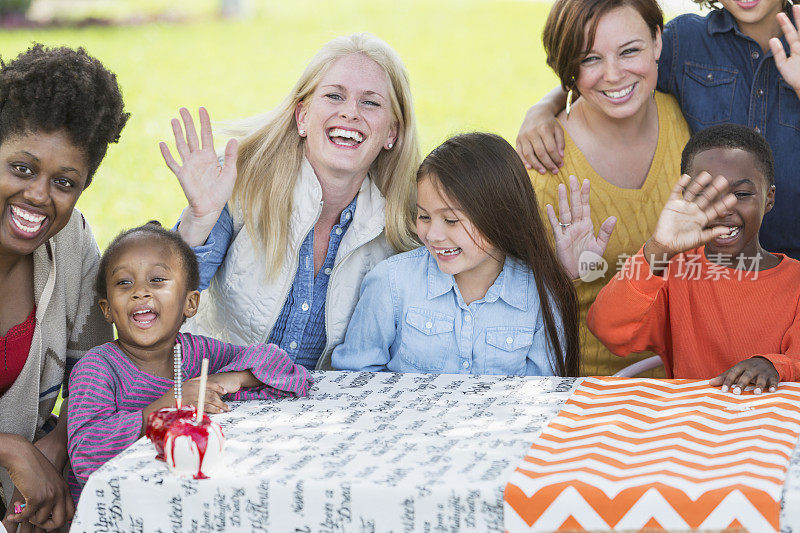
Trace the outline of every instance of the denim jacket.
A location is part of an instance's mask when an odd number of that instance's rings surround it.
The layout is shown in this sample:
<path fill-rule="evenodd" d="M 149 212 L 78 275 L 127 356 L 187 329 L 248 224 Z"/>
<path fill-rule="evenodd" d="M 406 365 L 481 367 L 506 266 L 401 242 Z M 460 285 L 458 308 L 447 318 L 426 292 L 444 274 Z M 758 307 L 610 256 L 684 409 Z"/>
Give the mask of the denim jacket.
<path fill-rule="evenodd" d="M 780 75 L 770 51 L 764 53 L 755 41 L 741 32 L 734 17 L 727 10 L 716 10 L 703 17 L 693 14 L 680 15 L 666 24 L 663 34 L 663 47 L 659 63 L 658 89 L 675 95 L 693 133 L 715 124 L 734 123 L 749 126 L 764 136 L 774 152 L 776 195 L 775 207 L 764 218 L 760 235 L 761 244 L 768 250 L 783 253 L 800 259 L 800 217 L 796 208 L 800 203 L 800 180 L 797 175 L 800 164 L 800 100 L 794 90 Z M 784 46 L 789 54 L 785 39 L 781 38 Z"/>
<path fill-rule="evenodd" d="M 421 248 L 391 257 L 379 264 L 364 278 L 359 300 L 347 330 L 345 341 L 333 351 L 332 362 L 333 368 L 351 370 L 467 374 L 533 375 L 553 375 L 555 366 L 550 360 L 555 356 L 549 348 L 533 274 L 524 264 L 513 258 L 507 258 L 500 274 L 483 298 L 466 305 L 452 275 L 442 273 L 426 248 Z M 556 312 L 556 320 L 560 325 L 560 317 Z"/>

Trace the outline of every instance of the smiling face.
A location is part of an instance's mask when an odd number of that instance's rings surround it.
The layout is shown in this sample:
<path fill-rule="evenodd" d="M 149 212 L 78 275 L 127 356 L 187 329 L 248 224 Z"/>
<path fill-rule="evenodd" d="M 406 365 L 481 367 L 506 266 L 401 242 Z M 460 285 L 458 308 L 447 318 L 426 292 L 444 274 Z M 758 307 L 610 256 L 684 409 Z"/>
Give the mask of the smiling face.
<path fill-rule="evenodd" d="M 485 285 L 487 289 L 495 280 L 503 266 L 503 255 L 483 238 L 463 212 L 449 199 L 445 197 L 436 184 L 435 179 L 425 177 L 418 181 L 417 217 L 416 226 L 418 236 L 429 252 L 436 259 L 439 269 L 444 273 L 454 275 L 463 292 L 462 284 L 466 282 L 475 285 Z"/>
<path fill-rule="evenodd" d="M 199 292 L 187 289 L 186 271 L 176 250 L 167 243 L 147 235 L 132 234 L 127 239 L 108 264 L 106 271 L 107 296 L 99 301 L 106 320 L 116 325 L 120 346 L 129 354 L 135 354 L 145 360 L 147 353 L 171 353 L 177 333 L 185 318 L 195 315 L 199 299 Z"/>
<path fill-rule="evenodd" d="M 597 25 L 594 42 L 581 61 L 576 83 L 582 101 L 592 109 L 616 119 L 627 118 L 636 114 L 650 101 L 657 82 L 657 62 L 661 49 L 660 30 L 653 39 L 651 31 L 640 14 L 633 7 L 624 6 L 610 11 L 601 17 Z M 584 41 L 589 41 L 587 27 Z"/>
<path fill-rule="evenodd" d="M 381 151 L 397 141 L 397 123 L 392 114 L 388 75 L 377 63 L 362 54 L 352 54 L 340 58 L 334 62 L 323 76 L 308 102 L 298 104 L 296 114 L 298 129 L 306 138 L 306 156 L 317 174 L 353 176 L 363 179 Z"/>
<path fill-rule="evenodd" d="M 0 255 L 28 255 L 62 229 L 70 219 L 74 207 L 84 187 L 88 174 L 88 162 L 84 151 L 72 144 L 64 132 L 38 133 L 11 136 L 0 145 L 0 201 L 2 205 L 2 219 L 0 223 Z"/>
<path fill-rule="evenodd" d="M 727 148 L 715 148 L 696 153 L 687 172 L 694 177 L 704 170 L 712 176 L 724 176 L 731 187 L 730 191 L 738 198 L 736 204 L 723 219 L 712 221 L 711 226 L 726 226 L 731 230 L 725 235 L 715 239 L 706 245 L 706 254 L 721 254 L 735 258 L 741 254 L 749 258 L 754 257 L 758 254 L 767 255 L 761 247 L 758 237 L 760 227 L 764 214 L 770 210 L 774 203 L 775 188 L 768 185 L 767 180 L 757 166 L 755 157 L 749 151 Z"/>

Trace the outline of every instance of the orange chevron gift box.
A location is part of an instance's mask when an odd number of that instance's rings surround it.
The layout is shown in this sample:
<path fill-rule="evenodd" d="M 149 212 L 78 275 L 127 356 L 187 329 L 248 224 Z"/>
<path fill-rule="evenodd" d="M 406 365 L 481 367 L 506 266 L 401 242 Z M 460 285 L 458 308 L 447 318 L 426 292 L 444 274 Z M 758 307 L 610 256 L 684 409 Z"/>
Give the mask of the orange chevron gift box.
<path fill-rule="evenodd" d="M 708 381 L 639 379 L 605 377 L 583 379 L 558 414 L 537 438 L 505 488 L 505 527 L 508 532 L 568 530 L 718 530 L 779 531 L 781 493 L 787 468 L 800 431 L 800 383 L 781 383 L 777 392 L 756 396 L 748 391 L 736 396 L 708 386 Z"/>

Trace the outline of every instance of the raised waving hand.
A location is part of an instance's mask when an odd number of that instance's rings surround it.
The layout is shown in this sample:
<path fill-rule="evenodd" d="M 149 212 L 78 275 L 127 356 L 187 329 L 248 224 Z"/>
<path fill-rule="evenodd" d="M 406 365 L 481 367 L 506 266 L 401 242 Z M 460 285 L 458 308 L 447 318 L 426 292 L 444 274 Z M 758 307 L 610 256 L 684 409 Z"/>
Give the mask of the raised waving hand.
<path fill-rule="evenodd" d="M 775 64 L 784 80 L 791 85 L 800 98 L 800 33 L 797 28 L 785 13 L 782 12 L 777 15 L 778 22 L 785 37 L 790 50 L 790 54 L 788 58 L 782 44 L 778 38 L 773 38 L 769 40 L 769 45 L 774 57 Z M 800 4 L 793 6 L 793 15 L 796 22 L 800 23 Z"/>
<path fill-rule="evenodd" d="M 171 121 L 177 151 L 181 160 L 180 164 L 174 159 L 166 143 L 159 143 L 162 155 L 167 165 L 176 176 L 188 201 L 188 206 L 184 211 L 178 231 L 190 246 L 198 246 L 203 244 L 231 196 L 237 174 L 236 167 L 238 148 L 238 142 L 234 139 L 229 140 L 225 149 L 224 159 L 221 163 L 214 149 L 210 118 L 206 108 L 199 108 L 200 134 L 199 138 L 190 112 L 185 108 L 179 110 L 183 123 L 174 117 Z"/>
<path fill-rule="evenodd" d="M 729 190 L 729 183 L 722 175 L 712 179 L 711 175 L 702 171 L 694 181 L 689 175 L 683 174 L 673 189 L 667 202 L 660 215 L 654 232 L 650 239 L 645 243 L 644 254 L 654 273 L 661 274 L 661 269 L 654 269 L 654 261 L 667 261 L 676 255 L 705 244 L 714 239 L 729 232 L 729 228 L 721 225 L 711 226 L 713 221 L 724 218 L 725 214 L 736 204 L 736 198 Z"/>
<path fill-rule="evenodd" d="M 590 184 L 588 179 L 584 179 L 579 189 L 576 176 L 569 176 L 571 204 L 564 184 L 558 184 L 559 212 L 558 218 L 552 205 L 547 204 L 546 209 L 555 237 L 555 245 L 557 256 L 562 265 L 572 278 L 576 279 L 580 277 L 579 264 L 580 257 L 583 252 L 590 251 L 602 257 L 616 223 L 616 218 L 612 216 L 607 218 L 601 226 L 596 237 L 590 215 Z"/>

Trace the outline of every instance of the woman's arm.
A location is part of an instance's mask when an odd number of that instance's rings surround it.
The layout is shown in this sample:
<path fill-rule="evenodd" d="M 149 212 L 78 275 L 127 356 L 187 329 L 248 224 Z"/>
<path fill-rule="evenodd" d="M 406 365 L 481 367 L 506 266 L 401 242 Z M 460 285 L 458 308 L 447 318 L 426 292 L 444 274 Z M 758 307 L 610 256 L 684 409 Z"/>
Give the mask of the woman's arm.
<path fill-rule="evenodd" d="M 225 206 L 203 245 L 192 247 L 198 262 L 200 276 L 198 289 L 202 291 L 208 288 L 213 277 L 223 262 L 233 238 L 234 230 L 234 225 L 232 217 L 227 206 Z M 181 222 L 173 229 L 177 231 Z"/>
<path fill-rule="evenodd" d="M 584 179 L 579 188 L 577 177 L 570 175 L 569 179 L 570 187 L 570 198 L 567 197 L 567 191 L 564 184 L 558 184 L 558 216 L 551 204 L 546 204 L 546 211 L 553 231 L 556 253 L 561 264 L 573 280 L 578 280 L 588 273 L 581 270 L 581 260 L 602 258 L 616 224 L 616 217 L 610 216 L 602 224 L 596 236 L 591 218 L 590 199 L 590 183 L 588 179 Z"/>

